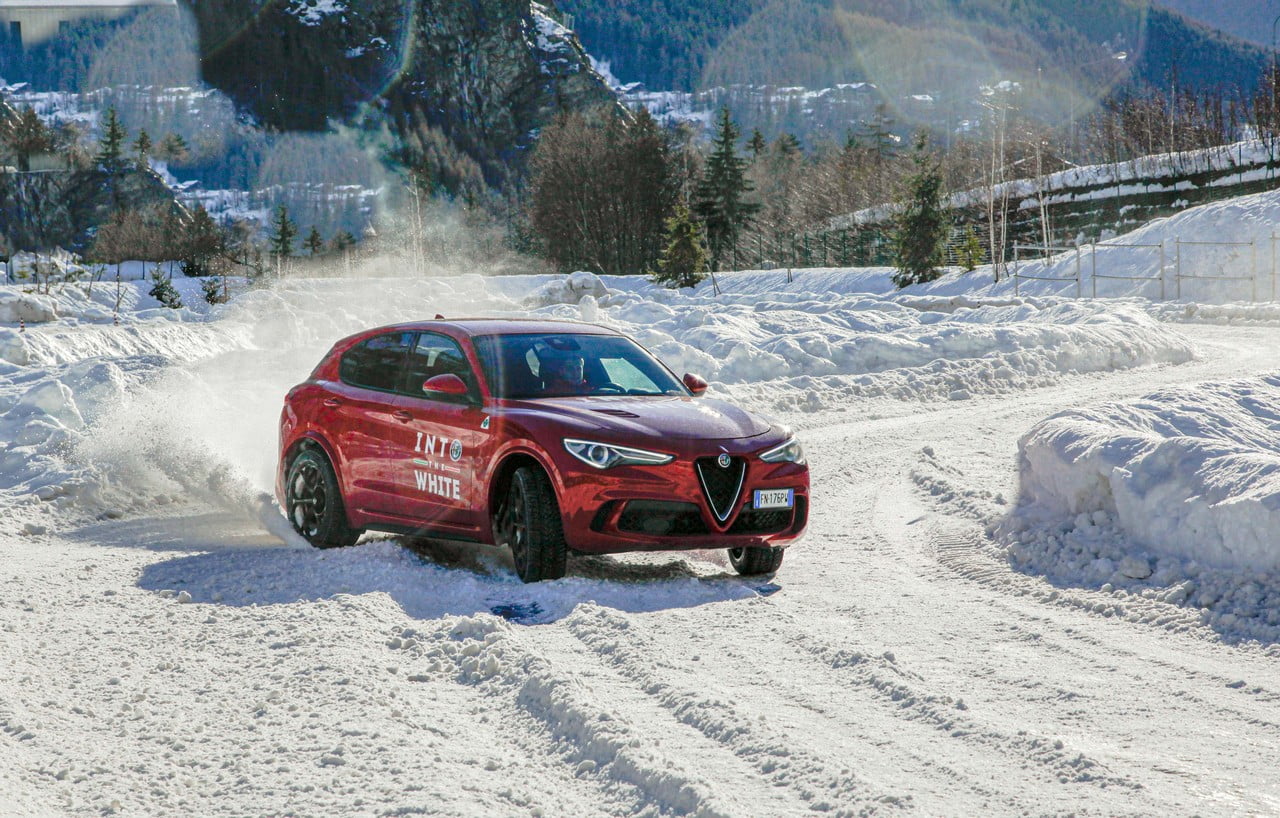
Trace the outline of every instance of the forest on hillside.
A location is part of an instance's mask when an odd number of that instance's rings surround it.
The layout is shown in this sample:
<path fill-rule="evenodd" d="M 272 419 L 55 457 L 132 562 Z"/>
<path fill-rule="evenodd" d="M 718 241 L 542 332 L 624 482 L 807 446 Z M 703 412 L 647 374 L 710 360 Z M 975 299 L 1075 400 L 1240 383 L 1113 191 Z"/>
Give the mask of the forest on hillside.
<path fill-rule="evenodd" d="M 1097 96 L 1118 85 L 1164 88 L 1172 77 L 1194 88 L 1233 87 L 1251 94 L 1266 58 L 1261 49 L 1190 23 L 1183 17 L 1139 0 L 909 0 L 888 4 L 871 0 L 747 0 L 738 4 L 711 0 L 557 0 L 561 9 L 570 14 L 587 50 L 609 64 L 621 82 L 642 81 L 649 89 L 689 91 L 729 84 L 801 85 L 815 89 L 856 81 L 877 82 L 888 94 L 973 95 L 979 86 L 1006 79 L 1055 81 L 1082 95 Z M 1110 57 L 1122 53 L 1128 58 L 1118 62 Z"/>

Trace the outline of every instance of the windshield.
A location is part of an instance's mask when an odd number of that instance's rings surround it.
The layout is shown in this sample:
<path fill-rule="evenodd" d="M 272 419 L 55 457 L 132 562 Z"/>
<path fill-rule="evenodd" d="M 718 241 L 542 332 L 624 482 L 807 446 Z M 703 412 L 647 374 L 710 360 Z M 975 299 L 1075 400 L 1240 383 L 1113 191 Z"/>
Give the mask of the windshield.
<path fill-rule="evenodd" d="M 679 381 L 638 344 L 622 336 L 564 333 L 560 334 L 522 334 L 481 336 L 474 338 L 475 347 L 494 395 L 499 398 L 518 399 L 579 396 L 635 395 L 688 395 L 687 391 Z"/>

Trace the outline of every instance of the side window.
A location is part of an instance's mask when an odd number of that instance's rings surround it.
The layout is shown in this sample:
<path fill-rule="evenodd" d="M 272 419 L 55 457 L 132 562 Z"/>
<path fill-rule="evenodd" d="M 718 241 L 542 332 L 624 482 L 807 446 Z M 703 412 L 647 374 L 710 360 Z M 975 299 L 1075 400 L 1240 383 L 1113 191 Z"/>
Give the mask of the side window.
<path fill-rule="evenodd" d="M 347 351 L 341 360 L 339 373 L 342 381 L 355 386 L 386 391 L 394 391 L 400 383 L 406 354 L 410 347 L 413 337 L 413 333 L 391 333 L 373 337 Z"/>
<path fill-rule="evenodd" d="M 432 333 L 420 333 L 409 355 L 404 380 L 399 390 L 414 397 L 425 398 L 422 387 L 427 380 L 438 375 L 453 374 L 461 378 L 474 391 L 476 384 L 471 369 L 458 343 L 450 337 Z"/>

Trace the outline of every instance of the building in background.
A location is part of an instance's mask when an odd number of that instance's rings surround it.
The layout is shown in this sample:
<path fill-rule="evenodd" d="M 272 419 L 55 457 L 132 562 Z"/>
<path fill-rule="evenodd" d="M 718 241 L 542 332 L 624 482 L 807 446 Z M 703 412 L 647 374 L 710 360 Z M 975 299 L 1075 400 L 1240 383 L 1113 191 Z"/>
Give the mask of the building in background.
<path fill-rule="evenodd" d="M 113 20 L 145 8 L 161 7 L 176 8 L 178 0 L 80 0 L 76 3 L 54 0 L 0 0 L 0 35 L 6 35 L 7 45 L 27 48 L 48 41 L 76 22 L 86 19 Z"/>

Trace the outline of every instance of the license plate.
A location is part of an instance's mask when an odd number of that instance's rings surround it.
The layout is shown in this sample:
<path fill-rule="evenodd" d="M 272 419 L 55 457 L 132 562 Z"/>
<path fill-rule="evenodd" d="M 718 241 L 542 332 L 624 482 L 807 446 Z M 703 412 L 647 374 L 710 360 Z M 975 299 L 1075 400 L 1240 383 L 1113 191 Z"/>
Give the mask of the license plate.
<path fill-rule="evenodd" d="M 794 507 L 794 489 L 779 489 L 775 490 L 755 490 L 753 508 L 757 510 L 772 509 L 789 509 Z"/>

